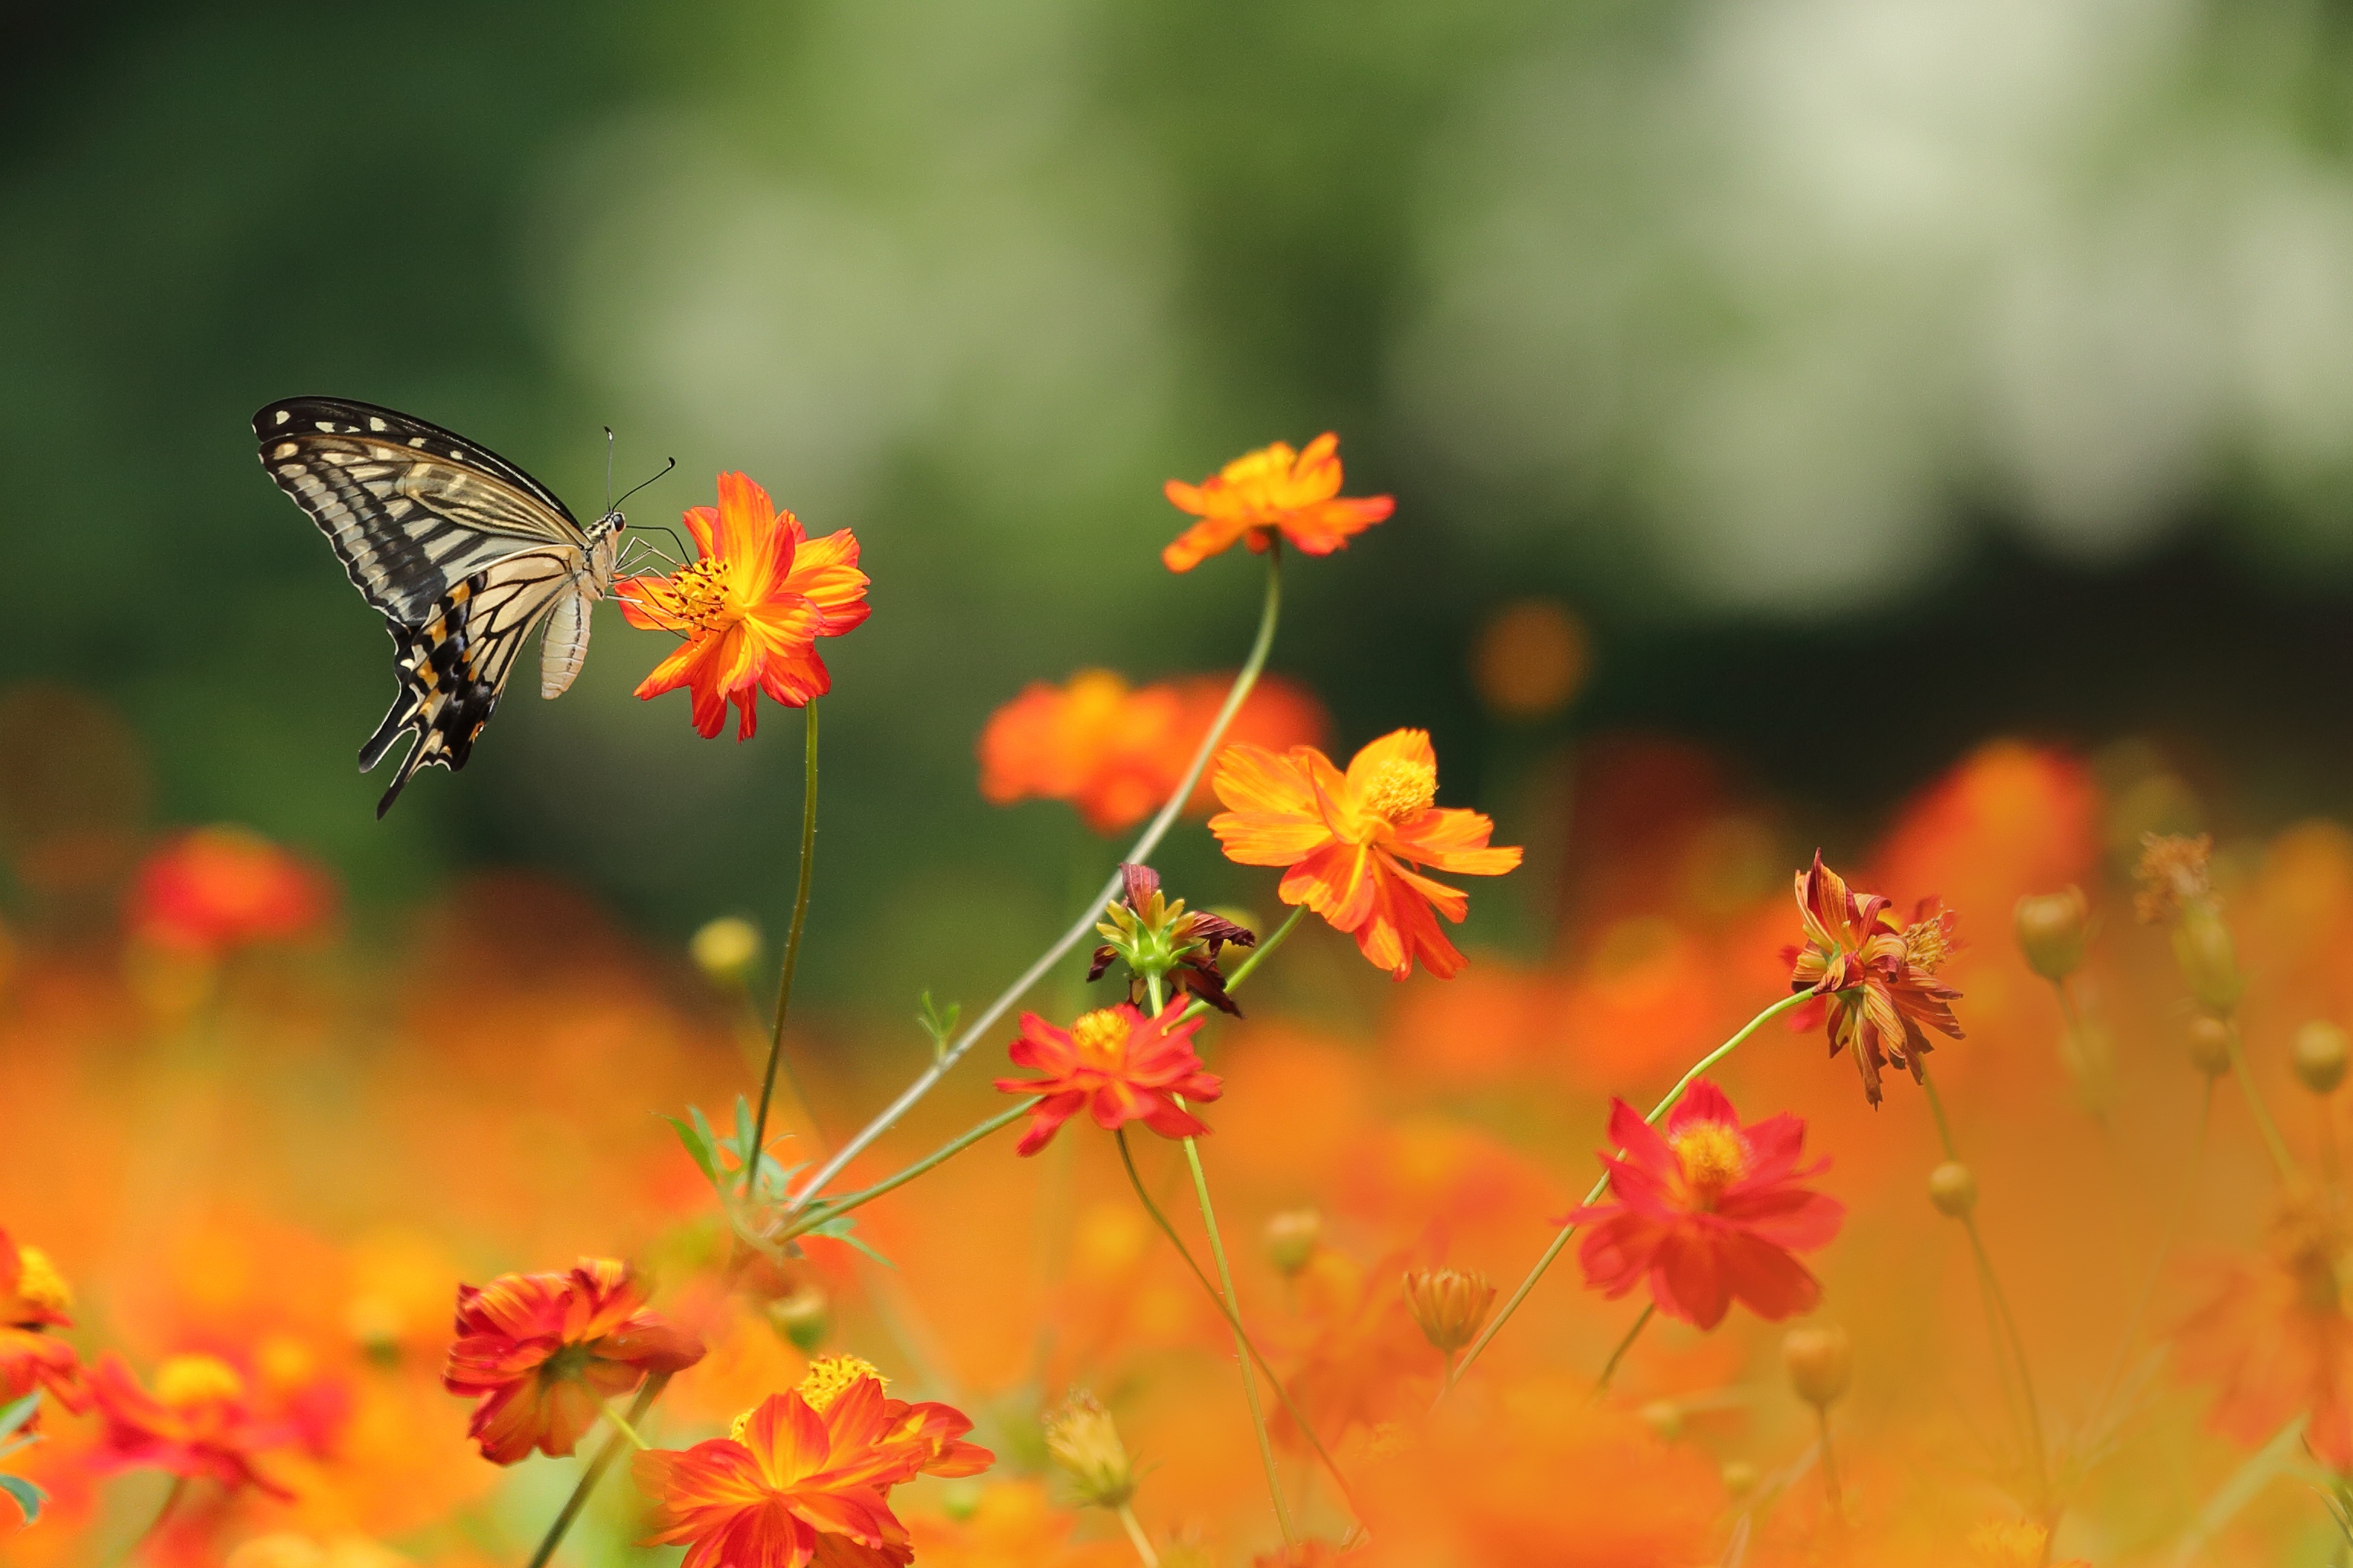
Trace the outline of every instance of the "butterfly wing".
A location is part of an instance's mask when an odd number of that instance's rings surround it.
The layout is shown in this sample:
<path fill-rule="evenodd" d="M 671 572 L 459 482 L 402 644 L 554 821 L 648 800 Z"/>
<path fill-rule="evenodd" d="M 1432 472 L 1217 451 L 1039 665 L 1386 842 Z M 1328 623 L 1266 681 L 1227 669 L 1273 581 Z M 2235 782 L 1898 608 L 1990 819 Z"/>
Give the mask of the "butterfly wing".
<path fill-rule="evenodd" d="M 417 734 L 378 805 L 379 819 L 387 812 L 418 766 L 462 767 L 496 704 L 528 638 L 550 616 L 576 603 L 584 612 L 590 595 L 578 552 L 565 546 L 512 553 L 452 585 L 427 619 L 414 628 L 393 624 L 400 692 L 381 725 L 359 753 L 362 771 L 373 770 L 405 731 Z"/>
<path fill-rule="evenodd" d="M 382 725 L 359 753 L 363 772 L 373 769 L 405 731 L 418 736 L 377 809 L 382 816 L 419 765 L 462 766 L 501 693 L 524 639 L 548 616 L 590 587 L 582 579 L 593 563 L 591 542 L 559 498 L 517 466 L 446 429 L 394 411 L 350 400 L 310 395 L 268 405 L 253 416 L 261 461 L 275 483 L 314 520 L 366 600 L 385 616 L 394 641 L 400 690 Z"/>

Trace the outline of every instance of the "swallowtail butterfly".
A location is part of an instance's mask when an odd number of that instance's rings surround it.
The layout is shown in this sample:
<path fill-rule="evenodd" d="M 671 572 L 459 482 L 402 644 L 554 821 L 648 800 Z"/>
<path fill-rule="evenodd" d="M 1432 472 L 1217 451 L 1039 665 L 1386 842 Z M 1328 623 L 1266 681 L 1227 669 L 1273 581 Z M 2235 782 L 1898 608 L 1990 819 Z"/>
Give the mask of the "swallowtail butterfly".
<path fill-rule="evenodd" d="M 419 765 L 461 768 L 492 712 L 528 637 L 543 625 L 540 694 L 552 700 L 569 687 L 586 658 L 592 605 L 612 590 L 625 516 L 615 509 L 584 530 L 556 496 L 514 464 L 446 429 L 390 410 L 345 399 L 310 396 L 270 403 L 253 416 L 260 459 L 274 482 L 317 522 L 368 603 L 384 615 L 395 645 L 399 692 L 379 728 L 358 752 L 362 772 L 373 770 L 405 732 L 416 736 L 376 809 L 381 818 Z"/>

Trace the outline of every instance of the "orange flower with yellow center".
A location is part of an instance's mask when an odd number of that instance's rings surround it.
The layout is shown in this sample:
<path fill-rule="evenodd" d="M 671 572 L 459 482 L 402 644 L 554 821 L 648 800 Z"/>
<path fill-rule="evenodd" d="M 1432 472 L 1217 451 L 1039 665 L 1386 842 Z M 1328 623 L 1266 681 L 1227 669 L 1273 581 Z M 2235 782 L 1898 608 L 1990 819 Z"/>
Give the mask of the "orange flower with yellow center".
<path fill-rule="evenodd" d="M 742 472 L 729 471 L 718 477 L 718 506 L 689 508 L 683 518 L 699 556 L 670 574 L 627 577 L 614 590 L 631 625 L 679 634 L 684 643 L 649 675 L 634 694 L 647 700 L 683 686 L 691 690 L 694 726 L 706 739 L 719 734 L 731 701 L 739 709 L 738 740 L 755 733 L 758 695 L 797 708 L 829 690 L 830 676 L 815 646 L 818 637 L 843 635 L 862 623 L 870 612 L 857 541 L 849 530 L 811 540 L 794 513 L 777 510 L 766 491 Z"/>
<path fill-rule="evenodd" d="M 1436 807 L 1437 762 L 1426 731 L 1398 730 L 1357 752 L 1344 773 L 1313 747 L 1296 747 L 1281 755 L 1250 745 L 1229 746 L 1219 756 L 1212 784 L 1229 810 L 1209 822 L 1229 858 L 1241 864 L 1288 867 L 1278 891 L 1284 902 L 1311 908 L 1338 930 L 1355 935 L 1366 958 L 1403 981 L 1417 962 L 1440 979 L 1459 972 L 1466 962 L 1440 931 L 1435 913 L 1459 923 L 1467 915 L 1468 895 L 1421 874 L 1418 867 L 1462 875 L 1500 875 L 1520 865 L 1523 851 L 1515 847 L 1489 847 L 1492 819 L 1472 810 Z"/>
<path fill-rule="evenodd" d="M 1392 515 L 1392 497 L 1343 498 L 1338 493 L 1344 479 L 1335 434 L 1326 432 L 1298 452 L 1280 441 L 1236 458 L 1198 487 L 1171 479 L 1163 487 L 1167 499 L 1181 510 L 1203 519 L 1163 550 L 1163 562 L 1172 572 L 1183 572 L 1241 542 L 1255 552 L 1268 550 L 1278 533 L 1307 554 L 1324 555 L 1345 547 L 1348 539 Z"/>
<path fill-rule="evenodd" d="M 291 1444 L 298 1433 L 288 1424 L 263 1420 L 257 1414 L 244 1376 L 227 1363 L 208 1354 L 174 1355 L 158 1368 L 152 1393 L 142 1386 L 121 1358 L 111 1352 L 100 1359 L 92 1375 L 91 1389 L 103 1426 L 97 1462 L 100 1469 L 155 1468 L 183 1479 L 210 1479 L 233 1491 L 248 1485 L 283 1499 L 293 1494 L 262 1476 L 251 1463 L 256 1454 Z"/>

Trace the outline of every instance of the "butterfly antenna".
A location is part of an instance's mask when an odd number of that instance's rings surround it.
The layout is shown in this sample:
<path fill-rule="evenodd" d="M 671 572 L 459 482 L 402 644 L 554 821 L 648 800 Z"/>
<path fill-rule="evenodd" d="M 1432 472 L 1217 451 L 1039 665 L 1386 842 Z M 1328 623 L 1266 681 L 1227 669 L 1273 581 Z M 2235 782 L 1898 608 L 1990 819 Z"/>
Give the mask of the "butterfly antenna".
<path fill-rule="evenodd" d="M 610 514 L 614 506 L 611 489 L 615 442 L 614 433 L 611 426 L 606 426 L 604 430 L 607 437 L 607 457 L 605 479 L 605 493 L 606 499 L 605 512 Z"/>
<path fill-rule="evenodd" d="M 677 466 L 674 457 L 667 460 L 665 467 L 656 474 L 639 484 L 608 505 L 608 511 L 649 486 L 664 477 Z"/>

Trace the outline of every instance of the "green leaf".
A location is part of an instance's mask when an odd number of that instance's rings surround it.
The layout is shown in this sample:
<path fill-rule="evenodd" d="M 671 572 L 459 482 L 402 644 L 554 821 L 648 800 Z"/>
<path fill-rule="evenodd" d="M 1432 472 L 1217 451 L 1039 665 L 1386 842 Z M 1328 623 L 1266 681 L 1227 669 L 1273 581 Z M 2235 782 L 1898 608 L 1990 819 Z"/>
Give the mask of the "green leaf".
<path fill-rule="evenodd" d="M 851 1215 L 839 1215 L 813 1226 L 802 1234 L 826 1237 L 845 1242 L 883 1266 L 896 1268 L 895 1263 L 855 1234 L 856 1217 Z"/>
<path fill-rule="evenodd" d="M 28 1526 L 37 1521 L 47 1495 L 41 1488 L 19 1477 L 0 1474 L 0 1491 L 4 1491 L 15 1501 L 24 1517 L 24 1523 Z"/>
<path fill-rule="evenodd" d="M 736 1134 L 733 1146 L 740 1165 L 748 1165 L 751 1162 L 753 1146 L 754 1140 L 752 1108 L 746 1097 L 739 1093 L 734 1104 Z"/>
<path fill-rule="evenodd" d="M 29 1421 L 38 1405 L 42 1390 L 36 1388 L 20 1398 L 0 1408 L 0 1437 L 13 1432 Z"/>
<path fill-rule="evenodd" d="M 925 990 L 919 996 L 922 1010 L 917 1016 L 917 1021 L 933 1041 L 934 1060 L 944 1059 L 957 1026 L 961 1012 L 961 1003 L 950 1003 L 943 1009 L 935 1004 L 929 990 Z"/>
<path fill-rule="evenodd" d="M 686 1150 L 708 1182 L 717 1188 L 722 1180 L 715 1152 L 707 1138 L 707 1131 L 672 1116 L 665 1116 L 664 1120 L 673 1127 Z M 702 1120 L 698 1111 L 695 1120 L 699 1122 Z"/>

